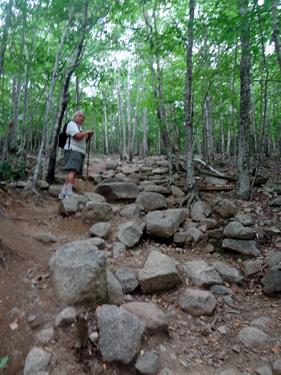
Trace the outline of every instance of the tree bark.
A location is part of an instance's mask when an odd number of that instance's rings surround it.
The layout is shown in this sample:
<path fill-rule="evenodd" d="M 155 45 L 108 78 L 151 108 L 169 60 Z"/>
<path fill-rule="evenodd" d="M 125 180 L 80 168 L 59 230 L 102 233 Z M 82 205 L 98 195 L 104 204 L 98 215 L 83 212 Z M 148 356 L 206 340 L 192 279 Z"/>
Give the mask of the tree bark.
<path fill-rule="evenodd" d="M 279 20 L 278 15 L 277 0 L 271 0 L 272 10 L 272 22 L 273 32 L 272 36 L 275 44 L 275 48 L 279 65 L 279 66 L 281 72 L 281 46 L 280 39 Z"/>
<path fill-rule="evenodd" d="M 129 151 L 129 158 L 132 163 L 132 159 L 134 150 L 134 146 L 137 134 L 138 116 L 139 99 L 140 97 L 139 93 L 140 87 L 140 76 L 139 71 L 138 69 L 137 82 L 137 89 L 136 87 L 137 93 L 137 97 L 135 110 L 134 119 L 134 125 L 132 138 L 130 148 L 128 151 Z M 143 93 L 145 90 L 144 88 Z"/>
<path fill-rule="evenodd" d="M 11 17 L 12 11 L 13 0 L 9 0 L 9 3 L 7 4 L 6 13 L 5 23 L 3 29 L 3 33 L 1 45 L 0 56 L 0 78 L 1 78 L 3 70 L 4 61 L 4 57 L 5 53 L 9 30 Z"/>
<path fill-rule="evenodd" d="M 104 105 L 104 129 L 105 145 L 105 154 L 108 155 L 108 140 L 107 123 L 107 118 L 106 105 Z"/>
<path fill-rule="evenodd" d="M 239 0 L 238 6 L 241 22 L 240 30 L 241 40 L 241 50 L 240 73 L 240 107 L 239 130 L 238 166 L 237 181 L 238 189 L 237 193 L 240 199 L 247 200 L 250 198 L 250 170 L 249 145 L 250 123 L 250 69 L 251 65 L 250 56 L 250 32 L 248 14 L 248 0 Z"/>

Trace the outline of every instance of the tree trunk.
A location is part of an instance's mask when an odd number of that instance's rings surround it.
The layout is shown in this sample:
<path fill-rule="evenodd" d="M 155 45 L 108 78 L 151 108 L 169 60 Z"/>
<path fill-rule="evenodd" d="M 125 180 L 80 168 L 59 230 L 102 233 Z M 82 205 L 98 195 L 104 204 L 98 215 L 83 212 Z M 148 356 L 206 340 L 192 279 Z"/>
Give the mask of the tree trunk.
<path fill-rule="evenodd" d="M 240 0 L 238 5 L 241 21 L 240 31 L 241 35 L 241 51 L 240 74 L 240 107 L 239 130 L 238 166 L 237 181 L 237 192 L 240 199 L 247 200 L 250 198 L 250 176 L 249 153 L 250 116 L 250 69 L 251 65 L 250 56 L 250 33 L 248 15 L 248 0 Z"/>
<path fill-rule="evenodd" d="M 252 124 L 252 130 L 254 145 L 254 154 L 258 153 L 257 152 L 257 132 L 255 118 L 255 97 L 254 88 L 254 84 L 252 84 L 251 97 L 251 104 L 252 112 L 251 110 Z"/>
<path fill-rule="evenodd" d="M 119 67 L 117 68 L 118 76 L 118 93 L 120 102 L 119 103 L 119 107 L 120 117 L 122 117 L 122 125 L 123 133 L 122 150 L 122 158 L 127 158 L 126 141 L 126 125 L 124 119 L 124 111 L 122 94 L 121 90 L 120 77 Z"/>
<path fill-rule="evenodd" d="M 140 85 L 140 76 L 139 71 L 138 69 L 137 84 L 137 89 L 136 87 L 137 93 L 137 97 L 135 111 L 134 119 L 134 123 L 133 134 L 131 142 L 130 149 L 128 150 L 129 154 L 129 158 L 132 163 L 132 160 L 134 149 L 135 140 L 137 135 L 138 116 L 139 99 L 140 97 L 139 93 Z M 145 92 L 145 88 L 144 87 L 143 92 Z"/>
<path fill-rule="evenodd" d="M 110 120 L 110 143 L 109 147 L 110 151 L 110 154 L 113 154 L 113 120 L 114 122 L 113 117 L 113 113 L 111 113 Z"/>
<path fill-rule="evenodd" d="M 179 170 L 179 152 L 180 154 L 179 141 L 180 143 L 179 133 L 178 129 L 176 125 L 175 114 L 175 106 L 173 101 L 171 104 L 171 126 L 173 130 L 172 134 L 173 142 L 173 150 L 175 158 L 175 170 L 173 171 L 178 172 Z"/>
<path fill-rule="evenodd" d="M 94 134 L 92 138 L 93 140 L 93 153 L 96 153 L 97 148 L 97 144 L 96 129 L 96 123 L 95 116 L 93 116 L 93 126 Z"/>
<path fill-rule="evenodd" d="M 78 61 L 82 50 L 83 44 L 86 28 L 87 22 L 88 0 L 84 0 L 83 12 L 81 30 L 77 43 L 77 45 L 70 65 L 67 69 L 64 77 L 63 84 L 63 88 L 62 99 L 55 126 L 50 153 L 50 157 L 47 175 L 46 179 L 49 184 L 53 183 L 55 179 L 56 154 L 57 148 L 57 141 L 65 111 L 66 110 L 69 98 L 69 84 L 71 76 Z M 75 4 L 77 0 L 74 0 L 69 18 L 68 26 L 72 17 Z M 47 126 L 48 121 L 47 112 L 46 113 L 44 128 L 45 130 L 45 124 Z M 60 48 L 61 50 L 64 40 L 62 37 Z M 60 51 L 58 50 L 57 54 L 57 58 L 59 58 Z M 68 29 L 67 25 L 64 35 L 66 35 Z M 37 175 L 38 175 L 40 167 L 39 161 L 38 160 L 39 167 Z M 54 78 L 54 71 L 53 76 Z M 52 83 L 51 86 L 52 89 Z"/>
<path fill-rule="evenodd" d="M 76 102 L 76 110 L 77 112 L 80 108 L 80 94 L 79 81 L 78 70 L 77 68 L 76 75 L 76 90 L 75 94 Z"/>
<path fill-rule="evenodd" d="M 281 46 L 280 39 L 279 20 L 278 15 L 277 0 L 271 0 L 272 10 L 272 18 L 273 32 L 272 36 L 275 44 L 275 48 L 279 65 L 280 70 L 281 72 Z"/>
<path fill-rule="evenodd" d="M 59 63 L 60 54 L 69 28 L 74 11 L 77 0 L 74 0 L 72 6 L 70 10 L 69 17 L 57 51 L 54 65 L 51 84 L 47 100 L 46 107 L 46 112 L 44 122 L 42 138 L 38 154 L 36 167 L 34 172 L 33 179 L 32 188 L 34 192 L 35 189 L 40 169 L 41 165 L 41 160 L 44 146 L 45 142 L 48 124 L 52 98 L 54 88 L 56 81 L 56 76 Z M 50 171 L 51 161 L 50 159 L 49 169 Z M 62 114 L 61 119 L 64 118 Z M 49 176 L 49 170 L 48 173 Z M 54 143 L 54 138 L 53 141 Z"/>
<path fill-rule="evenodd" d="M 107 123 L 107 118 L 106 105 L 104 105 L 104 129 L 105 145 L 105 154 L 108 155 L 108 140 Z"/>
<path fill-rule="evenodd" d="M 143 107 L 143 127 L 142 144 L 142 157 L 145 158 L 147 157 L 147 123 L 147 108 L 145 107 Z"/>
<path fill-rule="evenodd" d="M 222 95 L 220 87 L 219 88 L 220 102 L 219 107 L 220 105 L 220 145 L 221 159 L 224 164 L 225 160 L 225 151 L 224 153 L 225 141 L 223 125 L 223 110 L 222 99 Z"/>
<path fill-rule="evenodd" d="M 130 109 L 131 111 L 130 94 L 130 59 L 129 57 L 128 65 L 128 69 L 127 86 L 127 130 L 128 138 L 127 147 L 128 153 L 128 157 L 131 161 L 130 152 L 132 151 L 130 151 L 132 146 L 131 145 L 131 116 Z"/>
<path fill-rule="evenodd" d="M 4 57 L 6 49 L 7 40 L 9 31 L 11 17 L 12 11 L 13 0 L 9 0 L 9 3 L 7 4 L 6 13 L 5 23 L 3 29 L 2 33 L 3 33 L 1 45 L 0 56 L 0 78 L 1 78 L 3 70 L 4 61 Z"/>

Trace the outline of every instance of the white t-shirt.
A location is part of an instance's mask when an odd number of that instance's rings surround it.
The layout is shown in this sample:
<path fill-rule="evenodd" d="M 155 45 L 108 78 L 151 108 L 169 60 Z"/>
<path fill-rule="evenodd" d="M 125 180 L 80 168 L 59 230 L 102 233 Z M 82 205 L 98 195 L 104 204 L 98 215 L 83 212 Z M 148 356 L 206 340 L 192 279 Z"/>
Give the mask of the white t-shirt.
<path fill-rule="evenodd" d="M 67 150 L 71 149 L 74 151 L 78 151 L 84 154 L 86 153 L 86 137 L 83 138 L 79 140 L 74 139 L 75 134 L 80 133 L 78 132 L 82 131 L 81 126 L 74 121 L 70 121 L 67 126 L 66 133 L 66 134 L 70 136 L 70 146 L 69 143 L 69 139 L 67 139 L 64 149 Z"/>

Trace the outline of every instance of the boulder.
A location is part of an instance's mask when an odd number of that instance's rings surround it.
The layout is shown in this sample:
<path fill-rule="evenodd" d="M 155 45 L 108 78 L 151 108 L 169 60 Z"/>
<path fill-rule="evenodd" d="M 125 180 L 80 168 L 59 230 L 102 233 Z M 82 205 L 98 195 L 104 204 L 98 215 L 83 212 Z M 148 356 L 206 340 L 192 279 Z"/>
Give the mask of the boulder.
<path fill-rule="evenodd" d="M 121 306 L 121 308 L 125 309 L 133 314 L 142 321 L 145 325 L 146 332 L 149 334 L 154 334 L 161 331 L 168 329 L 168 320 L 165 314 L 161 310 L 151 303 L 141 302 L 131 302 Z"/>
<path fill-rule="evenodd" d="M 229 283 L 235 283 L 239 284 L 243 281 L 242 280 L 240 273 L 238 269 L 234 267 L 232 267 L 222 262 L 218 261 L 217 261 L 213 263 L 212 266 L 218 273 L 222 280 Z"/>
<path fill-rule="evenodd" d="M 120 216 L 125 217 L 138 219 L 140 216 L 140 209 L 138 204 L 130 204 L 132 205 L 127 205 L 124 209 L 120 211 Z"/>
<path fill-rule="evenodd" d="M 34 240 L 35 239 L 46 244 L 51 244 L 56 242 L 56 240 L 51 234 L 47 232 L 42 232 L 44 233 L 39 233 L 34 236 Z"/>
<path fill-rule="evenodd" d="M 200 226 L 206 226 L 206 230 L 212 229 L 217 225 L 217 221 L 214 219 L 205 218 L 200 221 Z"/>
<path fill-rule="evenodd" d="M 102 202 L 106 202 L 105 198 L 101 195 L 96 193 L 90 192 L 85 192 L 84 195 L 89 201 Z"/>
<path fill-rule="evenodd" d="M 213 285 L 219 285 L 223 284 L 223 282 L 214 268 L 210 267 L 207 263 L 202 260 L 196 260 L 192 261 L 186 262 L 183 265 L 184 270 L 188 276 L 196 286 L 207 287 L 209 287 Z"/>
<path fill-rule="evenodd" d="M 60 202 L 59 209 L 60 214 L 68 214 L 75 213 L 77 212 L 79 208 L 79 204 L 75 197 L 69 197 L 69 198 L 61 200 Z"/>
<path fill-rule="evenodd" d="M 206 204 L 201 201 L 196 201 L 191 210 L 191 217 L 193 221 L 200 221 L 203 219 L 204 219 L 210 215 L 211 213 L 210 209 L 206 206 Z"/>
<path fill-rule="evenodd" d="M 235 204 L 235 203 L 227 199 L 222 199 L 224 200 L 220 200 L 216 206 L 214 207 L 214 211 L 221 215 L 222 217 L 229 218 L 231 217 L 238 212 L 239 209 L 238 208 Z"/>
<path fill-rule="evenodd" d="M 225 237 L 234 239 L 251 240 L 255 238 L 255 233 L 253 229 L 246 227 L 245 227 L 239 222 L 233 221 L 228 224 L 225 228 L 223 233 Z"/>
<path fill-rule="evenodd" d="M 104 239 L 107 239 L 109 236 L 111 232 L 111 224 L 108 222 L 102 222 L 100 223 L 95 224 L 90 228 L 89 232 L 91 236 L 95 236 L 100 237 Z"/>
<path fill-rule="evenodd" d="M 89 174 L 89 179 L 93 181 L 96 184 L 98 184 L 102 182 L 102 175 L 100 174 L 95 173 L 93 174 Z"/>
<path fill-rule="evenodd" d="M 262 260 L 251 260 L 243 262 L 244 269 L 244 273 L 247 275 L 251 275 L 261 271 L 262 264 Z"/>
<path fill-rule="evenodd" d="M 192 227 L 187 230 L 187 234 L 188 234 L 192 237 L 194 244 L 196 244 L 200 242 L 204 239 L 204 234 L 199 229 L 195 227 Z"/>
<path fill-rule="evenodd" d="M 87 241 L 91 243 L 91 244 L 95 246 L 100 250 L 104 250 L 105 248 L 105 240 L 101 238 L 97 237 L 94 237 L 87 240 Z"/>
<path fill-rule="evenodd" d="M 88 241 L 76 241 L 67 244 L 57 250 L 50 260 L 49 266 L 52 276 L 53 285 L 58 298 L 64 302 L 71 303 L 81 302 L 87 300 L 106 300 L 107 290 L 106 263 L 106 252 L 100 251 Z"/>
<path fill-rule="evenodd" d="M 167 201 L 165 197 L 161 194 L 146 191 L 142 191 L 138 196 L 136 200 L 136 203 L 141 205 L 143 206 L 145 211 L 147 212 L 154 211 L 159 209 L 163 209 L 167 208 Z"/>
<path fill-rule="evenodd" d="M 171 189 L 167 187 L 156 185 L 152 185 L 146 185 L 144 189 L 145 192 L 152 192 L 164 195 L 168 195 L 171 194 Z"/>
<path fill-rule="evenodd" d="M 205 179 L 205 181 L 207 185 L 224 186 L 227 184 L 227 180 L 222 179 L 217 177 L 210 176 L 206 176 Z"/>
<path fill-rule="evenodd" d="M 277 265 L 281 262 L 281 252 L 279 251 L 275 251 L 277 252 L 273 252 L 270 256 L 266 258 L 268 267 L 270 268 Z"/>
<path fill-rule="evenodd" d="M 172 184 L 171 189 L 173 196 L 175 196 L 177 198 L 182 198 L 186 195 L 185 194 L 181 189 L 174 185 L 173 186 Z"/>
<path fill-rule="evenodd" d="M 111 305 L 102 305 L 96 312 L 97 322 L 99 329 L 99 347 L 104 361 L 119 361 L 125 364 L 129 363 L 138 355 L 141 345 L 142 337 L 145 330 L 145 326 L 143 322 L 139 320 L 136 316 L 121 308 Z"/>
<path fill-rule="evenodd" d="M 108 304 L 110 304 L 119 306 L 123 304 L 124 302 L 124 298 L 121 284 L 119 282 L 114 276 L 111 271 L 110 272 L 107 268 L 106 272 L 107 278 Z"/>
<path fill-rule="evenodd" d="M 256 257 L 259 256 L 260 252 L 257 248 L 256 245 L 255 241 L 251 240 L 252 241 L 233 239 L 224 239 L 222 243 L 222 248 L 226 250 L 230 250 L 235 252 L 242 253 L 248 255 L 252 255 Z"/>
<path fill-rule="evenodd" d="M 39 371 L 45 368 L 50 362 L 51 358 L 51 354 L 42 349 L 38 347 L 35 347 L 31 349 L 26 358 L 23 373 L 23 375 L 33 375 L 39 373 Z"/>
<path fill-rule="evenodd" d="M 278 358 L 275 362 L 274 360 L 273 367 L 273 375 L 281 375 L 281 358 L 279 360 Z"/>
<path fill-rule="evenodd" d="M 150 351 L 147 351 L 144 355 L 139 357 L 135 365 L 135 369 L 141 374 L 148 375 L 154 375 L 159 367 L 161 363 L 160 359 L 157 355 Z"/>
<path fill-rule="evenodd" d="M 146 232 L 150 237 L 169 238 L 177 232 L 180 225 L 185 219 L 186 214 L 183 209 L 170 209 L 165 211 L 156 211 L 148 213 L 145 218 L 146 226 Z"/>
<path fill-rule="evenodd" d="M 40 343 L 45 344 L 46 344 L 54 338 L 54 330 L 51 326 L 51 328 L 47 328 L 40 331 L 35 335 L 37 341 L 38 340 Z"/>
<path fill-rule="evenodd" d="M 251 215 L 245 214 L 239 214 L 235 216 L 235 221 L 239 222 L 243 225 L 246 226 L 250 226 L 254 225 L 254 221 Z"/>
<path fill-rule="evenodd" d="M 273 199 L 273 200 L 269 202 L 269 207 L 281 207 L 281 198 L 277 198 Z"/>
<path fill-rule="evenodd" d="M 160 291 L 169 289 L 181 284 L 182 282 L 180 277 L 176 268 L 176 261 L 163 254 L 156 250 L 152 250 L 149 254 L 147 259 L 142 270 L 139 271 L 139 282 L 142 293 L 148 293 Z"/>
<path fill-rule="evenodd" d="M 269 337 L 267 334 L 256 328 L 252 327 L 245 327 L 247 328 L 242 328 L 239 332 L 237 336 L 237 342 L 241 342 L 247 345 L 254 346 L 262 346 Z"/>
<path fill-rule="evenodd" d="M 63 185 L 59 185 L 53 184 L 55 185 L 50 185 L 49 188 L 49 195 L 53 197 L 57 198 L 61 191 L 63 187 Z"/>
<path fill-rule="evenodd" d="M 131 182 L 119 181 L 115 182 L 114 179 L 107 179 L 103 181 L 96 187 L 95 192 L 99 194 L 100 194 L 106 198 L 106 200 L 119 200 L 136 199 L 139 194 L 139 190 L 136 185 L 136 184 Z"/>
<path fill-rule="evenodd" d="M 118 242 L 114 242 L 113 247 L 113 257 L 125 257 L 126 255 L 126 249 L 125 245 L 121 244 L 123 243 Z"/>
<path fill-rule="evenodd" d="M 114 160 L 109 162 L 106 164 L 106 169 L 109 170 L 116 170 L 116 169 L 118 166 L 118 160 Z"/>
<path fill-rule="evenodd" d="M 127 247 L 132 247 L 139 242 L 140 239 L 143 234 L 143 233 L 140 226 L 136 223 L 132 221 L 130 221 L 120 225 L 116 234 L 116 238 Z"/>
<path fill-rule="evenodd" d="M 263 292 L 270 295 L 271 294 L 280 293 L 281 291 L 281 265 L 276 265 L 269 269 L 265 276 L 261 279 L 261 282 L 263 286 Z"/>
<path fill-rule="evenodd" d="M 76 309 L 73 307 L 68 307 L 64 309 L 56 316 L 55 321 L 55 327 L 57 327 L 66 326 L 76 322 Z"/>
<path fill-rule="evenodd" d="M 208 315 L 212 314 L 216 306 L 216 300 L 214 296 L 208 291 L 188 289 L 180 297 L 178 300 L 178 304 L 181 308 L 181 309 L 190 314 L 194 316 Z"/>
<path fill-rule="evenodd" d="M 113 210 L 110 204 L 103 202 L 88 201 L 84 209 L 83 213 L 86 218 L 98 220 L 104 220 L 106 221 L 111 219 L 113 215 Z"/>
<path fill-rule="evenodd" d="M 138 285 L 138 282 L 136 277 L 133 271 L 127 268 L 122 268 L 118 270 L 117 270 L 115 275 L 121 285 L 123 292 L 126 294 L 133 292 Z"/>

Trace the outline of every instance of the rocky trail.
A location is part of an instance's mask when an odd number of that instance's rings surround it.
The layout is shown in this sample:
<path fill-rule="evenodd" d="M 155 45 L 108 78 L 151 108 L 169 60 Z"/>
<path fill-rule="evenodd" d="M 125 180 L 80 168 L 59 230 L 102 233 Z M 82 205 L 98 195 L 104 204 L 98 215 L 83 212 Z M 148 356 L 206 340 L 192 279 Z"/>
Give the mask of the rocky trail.
<path fill-rule="evenodd" d="M 184 171 L 173 176 L 175 184 L 168 187 L 167 162 L 164 157 L 151 156 L 145 159 L 134 159 L 132 164 L 112 158 L 105 159 L 91 158 L 88 188 L 83 178 L 76 180 L 74 188 L 78 196 L 59 201 L 57 197 L 65 176 L 57 174 L 57 184 L 50 186 L 43 181 L 38 182 L 38 190 L 46 202 L 45 206 L 35 204 L 28 179 L 14 184 L 1 184 L 0 237 L 0 373 L 12 375 L 130 374 L 183 375 L 240 375 L 244 374 L 281 375 L 281 197 L 281 190 L 276 181 L 276 160 L 268 160 L 261 170 L 267 182 L 255 189 L 253 200 L 249 202 L 237 200 L 231 188 L 233 181 L 212 176 L 200 164 L 200 174 L 197 178 L 201 199 L 189 208 L 179 208 L 183 198 Z M 230 164 L 214 167 L 226 175 L 235 176 L 235 168 Z"/>

